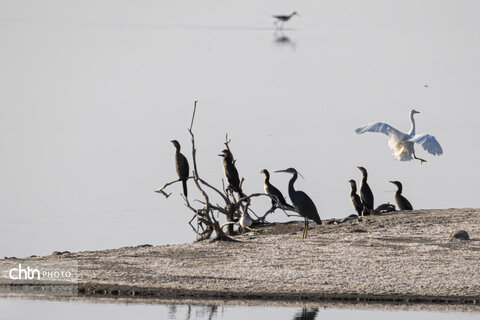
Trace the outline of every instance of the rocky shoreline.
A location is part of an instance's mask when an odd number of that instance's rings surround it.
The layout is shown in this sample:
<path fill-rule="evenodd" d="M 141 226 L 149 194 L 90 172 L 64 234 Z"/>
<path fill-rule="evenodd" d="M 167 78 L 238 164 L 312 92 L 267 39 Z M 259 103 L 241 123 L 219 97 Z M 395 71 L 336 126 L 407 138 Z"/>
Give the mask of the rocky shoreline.
<path fill-rule="evenodd" d="M 62 252 L 43 257 L 32 257 L 23 260 L 40 262 L 49 261 L 77 261 L 79 273 L 78 296 L 83 297 L 129 297 L 157 299 L 203 299 L 269 301 L 359 301 L 414 303 L 418 302 L 478 304 L 480 300 L 480 209 L 443 209 L 439 210 L 419 210 L 359 218 L 331 219 L 320 225 L 311 224 L 307 239 L 300 239 L 303 222 L 295 222 L 259 227 L 256 232 L 237 236 L 238 242 L 202 242 L 178 245 L 152 246 L 146 245 L 108 250 L 72 253 Z M 471 240 L 448 239 L 451 232 L 465 229 Z M 2 284 L 0 288 L 3 295 L 8 295 L 13 286 Z"/>

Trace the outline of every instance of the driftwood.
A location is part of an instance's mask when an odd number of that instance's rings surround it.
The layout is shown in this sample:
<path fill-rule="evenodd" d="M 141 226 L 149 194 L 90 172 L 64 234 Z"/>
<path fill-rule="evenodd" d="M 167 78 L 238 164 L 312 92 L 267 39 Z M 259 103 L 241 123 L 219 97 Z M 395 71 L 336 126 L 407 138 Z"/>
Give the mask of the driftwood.
<path fill-rule="evenodd" d="M 188 198 L 182 195 L 186 208 L 195 213 L 189 223 L 193 230 L 197 233 L 197 241 L 209 239 L 215 234 L 214 240 L 235 241 L 230 237 L 237 233 L 234 228 L 243 213 L 251 213 L 257 217 L 253 224 L 261 224 L 266 223 L 266 217 L 277 209 L 282 209 L 284 212 L 288 210 L 293 211 L 291 208 L 284 207 L 281 205 L 272 207 L 260 217 L 250 208 L 250 202 L 252 198 L 259 197 L 267 197 L 272 200 L 273 197 L 264 193 L 255 193 L 242 197 L 236 198 L 232 191 L 225 187 L 225 183 L 222 178 L 222 191 L 200 177 L 196 155 L 195 136 L 193 132 L 193 128 L 197 105 L 197 101 L 195 101 L 191 122 L 188 131 L 191 137 L 193 169 L 193 175 L 187 178 L 193 180 L 197 189 L 201 193 L 203 200 L 195 199 L 193 202 L 201 203 L 202 207 L 195 207 Z M 169 186 L 182 181 L 178 179 L 166 183 L 160 188 L 153 191 L 163 195 L 167 198 L 172 194 L 165 191 Z M 209 192 L 219 195 L 224 204 L 211 203 Z M 231 140 L 227 134 L 225 137 L 225 147 L 231 152 L 230 146 Z M 228 220 L 222 226 L 217 218 L 222 215 Z M 245 179 L 241 177 L 240 185 L 241 187 Z M 227 226 L 227 232 L 223 231 L 223 226 Z M 196 227 L 192 222 L 196 219 Z"/>

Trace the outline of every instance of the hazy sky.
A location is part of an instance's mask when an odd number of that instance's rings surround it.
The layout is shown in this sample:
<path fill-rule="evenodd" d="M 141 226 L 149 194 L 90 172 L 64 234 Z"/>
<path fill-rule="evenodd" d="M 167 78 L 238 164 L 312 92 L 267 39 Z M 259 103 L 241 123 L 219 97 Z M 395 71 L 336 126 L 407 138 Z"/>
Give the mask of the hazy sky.
<path fill-rule="evenodd" d="M 178 139 L 190 160 L 188 128 L 194 99 L 200 100 L 195 126 L 200 174 L 219 187 L 223 176 L 220 156 L 226 132 L 230 135 L 240 175 L 246 178 L 245 192 L 263 191 L 261 169 L 277 170 L 295 166 L 305 177 L 296 186 L 313 197 L 322 218 L 341 217 L 354 213 L 348 200 L 349 178 L 360 179 L 357 164 L 367 167 L 377 204 L 393 200 L 394 187 L 387 180 L 401 180 L 404 185 L 404 193 L 416 208 L 478 207 L 479 106 L 480 2 L 476 1 L 186 1 L 0 1 L 0 201 L 0 256 L 46 254 L 56 250 L 98 249 L 145 243 L 158 244 L 193 241 L 193 235 L 186 223 L 192 214 L 183 207 L 180 184 L 170 188 L 175 193 L 167 200 L 151 190 L 175 178 L 172 139 Z M 384 121 L 406 132 L 409 128 L 408 112 L 413 107 L 418 110 L 416 132 L 436 135 L 446 154 L 435 158 L 417 147 L 417 155 L 428 160 L 427 164 L 394 161 L 384 136 L 372 134 L 357 136 L 352 130 L 369 122 Z M 276 42 L 270 14 L 300 12 L 286 26 L 287 42 Z M 286 194 L 289 175 L 273 175 L 272 182 Z M 269 208 L 269 199 L 256 200 L 254 210 L 261 212 Z M 271 220 L 284 220 L 284 215 L 276 212 Z M 191 184 L 191 198 L 198 196 Z"/>

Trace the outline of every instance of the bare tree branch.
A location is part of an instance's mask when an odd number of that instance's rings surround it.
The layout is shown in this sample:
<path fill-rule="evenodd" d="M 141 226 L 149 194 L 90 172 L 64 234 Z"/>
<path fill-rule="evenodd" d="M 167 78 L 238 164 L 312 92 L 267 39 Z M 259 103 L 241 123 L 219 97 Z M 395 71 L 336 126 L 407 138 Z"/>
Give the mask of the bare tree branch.
<path fill-rule="evenodd" d="M 219 194 L 223 199 L 226 203 L 228 203 L 230 202 L 228 198 L 220 191 L 216 188 L 212 186 L 208 183 L 202 179 L 200 178 L 198 178 L 199 181 L 206 186 L 210 188 Z"/>
<path fill-rule="evenodd" d="M 158 189 L 154 189 L 154 192 L 163 194 L 167 199 L 172 193 L 167 194 L 164 190 L 167 187 L 173 184 L 181 181 L 181 179 L 179 179 L 169 182 L 167 182 L 164 186 Z"/>
<path fill-rule="evenodd" d="M 154 192 L 163 194 L 167 199 L 172 193 L 167 194 L 164 190 L 167 187 L 178 182 L 179 182 L 183 181 L 180 179 L 178 179 L 167 183 L 162 187 L 158 189 L 154 189 Z M 193 176 L 191 176 L 186 179 L 193 179 Z"/>
<path fill-rule="evenodd" d="M 187 178 L 193 180 L 203 199 L 196 199 L 191 202 L 183 195 L 185 206 L 195 214 L 189 222 L 197 237 L 197 241 L 208 239 L 215 233 L 215 240 L 237 241 L 228 236 L 237 234 L 233 227 L 238 221 L 241 216 L 250 212 L 257 218 L 256 222 L 264 222 L 267 215 L 273 212 L 278 208 L 283 210 L 288 215 L 284 210 L 296 211 L 290 207 L 285 207 L 281 205 L 278 198 L 264 193 L 255 193 L 236 197 L 233 191 L 229 187 L 225 188 L 225 182 L 222 178 L 222 191 L 200 177 L 197 159 L 197 151 L 195 141 L 195 136 L 193 130 L 197 105 L 198 101 L 195 101 L 190 124 L 188 131 L 191 137 L 192 159 L 193 163 L 192 176 Z M 272 206 L 263 216 L 259 217 L 250 207 L 252 198 L 266 196 L 272 200 L 276 200 L 279 205 Z M 163 194 L 167 198 L 171 195 L 164 191 L 167 187 L 182 180 L 179 179 L 166 183 L 163 187 L 153 191 Z M 224 204 L 210 203 L 210 195 L 217 193 L 223 200 Z M 230 146 L 231 140 L 226 133 L 224 145 L 231 154 Z M 226 218 L 227 223 L 220 225 L 221 218 Z M 243 184 L 245 179 L 242 177 L 240 183 L 240 188 Z M 227 232 L 222 231 L 225 226 L 229 226 Z M 192 223 L 196 218 L 196 229 Z"/>

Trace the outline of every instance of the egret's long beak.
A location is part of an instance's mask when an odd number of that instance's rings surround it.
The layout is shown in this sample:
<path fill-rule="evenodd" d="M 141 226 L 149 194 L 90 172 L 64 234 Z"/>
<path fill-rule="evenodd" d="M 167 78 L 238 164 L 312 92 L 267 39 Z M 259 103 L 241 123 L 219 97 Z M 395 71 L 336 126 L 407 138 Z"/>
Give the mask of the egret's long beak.
<path fill-rule="evenodd" d="M 395 184 L 395 182 L 393 181 L 389 181 L 390 183 Z"/>
<path fill-rule="evenodd" d="M 274 171 L 274 173 L 288 172 L 285 170 L 276 170 L 278 171 Z"/>
<path fill-rule="evenodd" d="M 218 154 L 218 156 L 224 157 L 224 154 Z"/>

